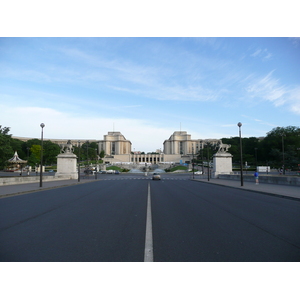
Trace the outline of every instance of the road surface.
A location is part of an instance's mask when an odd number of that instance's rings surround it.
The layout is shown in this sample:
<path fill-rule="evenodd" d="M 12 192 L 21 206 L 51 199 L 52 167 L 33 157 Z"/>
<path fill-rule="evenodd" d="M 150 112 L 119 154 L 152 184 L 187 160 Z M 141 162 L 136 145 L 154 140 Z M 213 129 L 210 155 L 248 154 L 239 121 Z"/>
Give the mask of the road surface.
<path fill-rule="evenodd" d="M 118 175 L 101 174 L 97 181 L 0 199 L 0 261 L 30 261 L 134 262 L 145 262 L 145 249 L 152 254 L 151 262 L 208 262 L 231 261 L 300 261 L 300 202 L 292 200 L 190 180 L 190 175 L 178 175 L 162 174 L 162 181 L 154 181 L 142 174 Z M 149 226 L 149 208 L 151 214 Z"/>

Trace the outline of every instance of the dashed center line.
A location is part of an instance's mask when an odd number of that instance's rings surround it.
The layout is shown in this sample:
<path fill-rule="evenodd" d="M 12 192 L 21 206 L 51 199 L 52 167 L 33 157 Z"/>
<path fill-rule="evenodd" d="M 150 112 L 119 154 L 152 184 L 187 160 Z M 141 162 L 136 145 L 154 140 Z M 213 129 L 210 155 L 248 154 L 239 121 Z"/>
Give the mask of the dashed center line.
<path fill-rule="evenodd" d="M 150 187 L 150 183 L 148 183 L 148 187 L 147 204 L 147 208 L 146 227 L 145 245 L 144 256 L 144 262 L 153 262 L 153 245 L 152 226 L 152 222 L 151 203 L 151 198 Z"/>

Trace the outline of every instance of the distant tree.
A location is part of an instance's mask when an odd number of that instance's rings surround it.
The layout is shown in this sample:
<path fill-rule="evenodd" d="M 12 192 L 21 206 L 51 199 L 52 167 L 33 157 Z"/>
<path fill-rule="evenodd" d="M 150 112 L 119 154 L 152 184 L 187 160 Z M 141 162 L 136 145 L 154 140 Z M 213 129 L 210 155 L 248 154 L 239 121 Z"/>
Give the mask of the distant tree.
<path fill-rule="evenodd" d="M 18 139 L 11 138 L 10 142 L 11 148 L 12 146 L 13 151 L 17 151 L 18 154 L 21 159 L 26 160 L 27 160 L 27 155 L 25 151 L 24 153 L 23 146 L 24 142 Z"/>
<path fill-rule="evenodd" d="M 263 140 L 260 144 L 260 147 L 262 159 L 277 168 L 282 167 L 284 157 L 284 162 L 285 168 L 290 168 L 295 169 L 300 162 L 300 154 L 298 149 L 300 149 L 300 128 L 295 126 L 290 126 L 286 127 L 277 127 L 272 129 Z"/>
<path fill-rule="evenodd" d="M 32 145 L 30 149 L 30 150 L 32 154 L 32 158 L 34 159 L 35 163 L 40 163 L 41 149 L 41 145 Z"/>
<path fill-rule="evenodd" d="M 60 152 L 60 146 L 50 141 L 44 141 L 43 144 L 43 160 L 45 165 L 47 165 L 56 164 L 57 160 L 57 156 Z"/>
<path fill-rule="evenodd" d="M 105 151 L 103 149 L 100 153 L 100 158 L 103 159 L 105 155 Z"/>
<path fill-rule="evenodd" d="M 10 141 L 11 143 L 11 135 L 9 134 L 10 128 L 8 127 L 2 127 L 0 124 L 0 169 L 2 169 L 6 167 L 8 163 L 6 161 L 12 157 L 14 152 L 12 147 L 11 146 Z"/>

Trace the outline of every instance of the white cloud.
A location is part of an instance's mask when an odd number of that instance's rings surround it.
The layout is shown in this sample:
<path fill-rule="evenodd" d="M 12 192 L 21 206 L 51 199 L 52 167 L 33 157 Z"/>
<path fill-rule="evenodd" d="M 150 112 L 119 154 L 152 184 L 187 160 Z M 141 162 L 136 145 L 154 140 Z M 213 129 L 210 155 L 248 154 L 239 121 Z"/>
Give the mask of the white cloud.
<path fill-rule="evenodd" d="M 265 77 L 256 79 L 251 78 L 251 83 L 247 86 L 246 90 L 250 96 L 256 100 L 254 101 L 261 101 L 263 100 L 271 102 L 276 107 L 282 106 L 286 106 L 289 110 L 297 114 L 300 114 L 300 86 L 294 86 L 296 87 L 281 85 L 279 80 L 273 77 L 273 71 L 270 71 Z"/>
<path fill-rule="evenodd" d="M 263 50 L 259 49 L 257 50 L 252 54 L 250 56 L 254 57 L 258 56 L 261 52 Z"/>
<path fill-rule="evenodd" d="M 289 39 L 295 47 L 298 47 L 300 44 L 300 37 L 293 37 L 289 38 Z"/>
<path fill-rule="evenodd" d="M 264 60 L 268 60 L 273 57 L 273 54 L 271 53 L 266 49 L 259 49 L 257 50 L 249 56 L 262 59 L 264 62 Z"/>
<path fill-rule="evenodd" d="M 154 151 L 160 148 L 162 149 L 164 140 L 168 138 L 173 133 L 171 129 L 165 128 L 161 128 L 159 125 L 139 119 L 126 119 L 100 118 L 76 117 L 72 115 L 49 108 L 33 107 L 16 107 L 12 110 L 11 106 L 7 105 L 0 105 L 0 107 L 3 117 L 1 118 L 2 126 L 10 127 L 10 132 L 13 136 L 39 138 L 41 133 L 40 123 L 45 123 L 44 134 L 44 138 L 71 139 L 78 139 L 85 140 L 92 139 L 101 140 L 108 131 L 120 131 L 126 138 L 132 142 L 132 149 L 148 152 Z"/>

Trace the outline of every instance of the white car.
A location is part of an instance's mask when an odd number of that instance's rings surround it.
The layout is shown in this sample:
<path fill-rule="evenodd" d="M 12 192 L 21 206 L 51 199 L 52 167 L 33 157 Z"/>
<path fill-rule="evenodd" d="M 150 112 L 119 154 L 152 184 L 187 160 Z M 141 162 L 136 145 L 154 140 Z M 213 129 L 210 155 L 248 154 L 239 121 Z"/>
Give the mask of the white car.
<path fill-rule="evenodd" d="M 107 170 L 106 173 L 109 174 L 114 174 L 115 172 L 115 170 Z"/>
<path fill-rule="evenodd" d="M 161 178 L 159 174 L 155 173 L 153 173 L 152 180 L 161 180 Z"/>
<path fill-rule="evenodd" d="M 202 175 L 202 171 L 198 171 L 193 174 L 197 175 Z"/>

